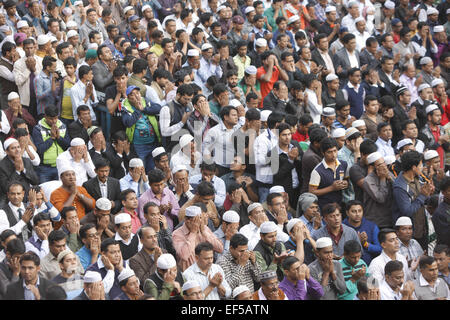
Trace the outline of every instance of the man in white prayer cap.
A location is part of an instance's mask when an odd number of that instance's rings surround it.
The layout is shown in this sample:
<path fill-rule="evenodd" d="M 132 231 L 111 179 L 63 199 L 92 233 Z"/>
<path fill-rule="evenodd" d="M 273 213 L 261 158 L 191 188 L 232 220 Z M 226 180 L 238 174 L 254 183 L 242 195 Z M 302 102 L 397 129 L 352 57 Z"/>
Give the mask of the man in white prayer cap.
<path fill-rule="evenodd" d="M 120 187 L 121 191 L 128 189 L 132 189 L 136 194 L 138 198 L 147 191 L 150 187 L 147 175 L 146 175 L 143 161 L 139 158 L 134 158 L 129 161 L 129 171 L 124 177 L 120 179 Z"/>
<path fill-rule="evenodd" d="M 316 253 L 317 259 L 308 266 L 310 270 L 310 275 L 321 284 L 324 291 L 324 293 L 320 300 L 337 300 L 338 295 L 345 293 L 347 289 L 342 270 L 341 262 L 333 259 L 334 254 L 333 251 L 333 244 L 331 238 L 327 237 L 323 237 L 316 240 Z"/>
<path fill-rule="evenodd" d="M 183 286 L 184 282 L 181 272 L 178 270 L 175 258 L 170 253 L 163 253 L 157 260 L 157 269 L 145 281 L 143 287 L 144 293 L 152 295 L 158 300 L 181 300 L 183 299 L 181 295 L 182 291 L 181 287 Z"/>
<path fill-rule="evenodd" d="M 424 251 L 419 243 L 416 239 L 413 239 L 413 224 L 411 218 L 404 216 L 398 218 L 395 224 L 394 228 L 398 237 L 400 246 L 399 253 L 403 255 L 406 259 L 410 268 L 412 273 L 417 272 L 419 259 L 424 253 Z"/>
<path fill-rule="evenodd" d="M 86 271 L 84 277 L 84 288 L 80 295 L 74 298 L 73 300 L 105 300 L 105 290 L 101 274 L 96 271 Z"/>
<path fill-rule="evenodd" d="M 232 296 L 234 300 L 253 300 L 252 293 L 245 285 L 240 285 L 233 290 Z"/>
<path fill-rule="evenodd" d="M 223 214 L 222 218 L 222 222 L 220 226 L 213 234 L 223 243 L 224 249 L 222 255 L 229 251 L 230 245 L 230 240 L 232 236 L 238 232 L 240 220 L 240 216 L 237 212 L 232 210 L 228 210 Z"/>
<path fill-rule="evenodd" d="M 182 288 L 182 291 L 184 300 L 204 300 L 204 294 L 202 289 L 198 281 L 194 280 L 190 280 L 185 282 Z"/>
<path fill-rule="evenodd" d="M 119 285 L 122 293 L 113 300 L 137 300 L 144 295 L 144 294 L 140 288 L 140 281 L 136 276 L 133 270 L 129 268 L 125 268 L 123 272 L 118 276 Z"/>

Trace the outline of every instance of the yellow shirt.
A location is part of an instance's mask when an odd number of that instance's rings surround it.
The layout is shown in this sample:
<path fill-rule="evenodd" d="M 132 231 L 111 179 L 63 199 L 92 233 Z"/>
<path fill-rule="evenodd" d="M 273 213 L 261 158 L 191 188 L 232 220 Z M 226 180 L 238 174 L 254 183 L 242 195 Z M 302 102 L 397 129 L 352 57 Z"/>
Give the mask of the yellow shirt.
<path fill-rule="evenodd" d="M 72 105 L 70 94 L 70 90 L 75 85 L 73 84 L 67 80 L 64 80 L 64 84 L 62 101 L 61 108 L 61 118 L 73 120 L 74 119 Z"/>
<path fill-rule="evenodd" d="M 158 57 L 163 54 L 163 50 L 160 44 L 156 44 L 154 45 L 153 45 L 149 51 L 152 52 L 154 52 Z"/>
<path fill-rule="evenodd" d="M 240 57 L 237 53 L 237 55 L 233 57 L 233 60 L 238 69 L 238 80 L 240 81 L 244 76 L 245 69 L 251 64 L 251 58 L 247 56 L 244 57 L 244 58 Z M 244 59 L 245 58 L 245 62 Z"/>

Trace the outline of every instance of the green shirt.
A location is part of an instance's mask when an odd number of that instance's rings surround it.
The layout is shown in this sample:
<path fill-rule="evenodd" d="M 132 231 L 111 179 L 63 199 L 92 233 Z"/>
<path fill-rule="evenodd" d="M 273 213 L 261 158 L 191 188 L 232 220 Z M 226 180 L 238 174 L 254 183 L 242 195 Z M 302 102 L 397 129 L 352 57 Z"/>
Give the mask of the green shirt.
<path fill-rule="evenodd" d="M 368 277 L 369 276 L 367 264 L 361 259 L 358 262 L 355 266 L 350 265 L 345 259 L 346 258 L 343 258 L 339 261 L 341 265 L 344 277 L 346 284 L 347 289 L 345 293 L 341 295 L 337 296 L 339 300 L 354 300 L 355 297 L 358 292 L 357 286 L 357 282 L 353 282 L 351 281 L 352 273 L 354 270 L 355 272 L 359 270 L 364 266 L 366 267 L 366 274 L 364 274 Z"/>
<path fill-rule="evenodd" d="M 278 267 L 279 266 L 272 261 L 270 264 L 271 265 L 267 265 L 263 257 L 259 251 L 254 251 L 255 253 L 255 257 L 256 263 L 260 266 L 261 272 L 267 271 L 269 270 L 274 271 L 276 272 Z M 282 242 L 281 244 L 282 252 L 285 252 L 286 250 L 285 246 Z M 272 254 L 273 254 L 275 248 L 271 248 Z"/>
<path fill-rule="evenodd" d="M 272 5 L 271 7 L 265 10 L 264 13 L 264 15 L 265 17 L 266 15 L 268 24 L 272 27 L 272 33 L 276 31 L 277 29 L 276 19 L 274 18 L 275 12 L 275 11 Z M 283 16 L 283 14 L 281 9 L 279 9 L 278 17 Z"/>

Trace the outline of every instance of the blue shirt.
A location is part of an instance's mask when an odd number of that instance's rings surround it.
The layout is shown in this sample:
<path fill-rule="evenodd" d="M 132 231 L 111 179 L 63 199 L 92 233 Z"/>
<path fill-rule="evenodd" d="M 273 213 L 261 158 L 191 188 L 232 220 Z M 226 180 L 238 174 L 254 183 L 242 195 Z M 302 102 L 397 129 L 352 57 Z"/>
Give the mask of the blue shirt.
<path fill-rule="evenodd" d="M 53 92 L 52 93 L 51 87 L 53 75 L 48 76 L 44 71 L 41 71 L 38 76 L 34 80 L 34 84 L 37 103 L 37 111 L 38 115 L 43 114 L 44 112 L 44 108 L 48 105 L 57 105 L 57 98 L 56 100 L 57 95 Z"/>
<path fill-rule="evenodd" d="M 341 263 L 342 269 L 343 274 L 347 289 L 344 294 L 338 296 L 338 300 L 354 300 L 358 291 L 357 286 L 357 282 L 352 282 L 351 280 L 352 276 L 352 272 L 355 272 L 359 270 L 364 266 L 366 267 L 366 272 L 365 276 L 369 277 L 369 273 L 367 272 L 368 268 L 367 264 L 361 259 L 357 262 L 355 266 L 353 266 L 346 261 L 343 257 L 339 262 Z"/>
<path fill-rule="evenodd" d="M 81 249 L 76 252 L 76 255 L 79 257 L 81 265 L 83 266 L 84 270 L 85 270 L 91 265 L 91 261 L 92 257 L 90 250 L 84 245 Z"/>
<path fill-rule="evenodd" d="M 128 189 L 132 189 L 136 194 L 138 198 L 150 188 L 149 184 L 148 182 L 144 182 L 140 180 L 139 182 L 135 182 L 132 178 L 130 174 L 131 173 L 129 173 L 119 180 L 120 184 L 120 187 L 121 191 Z M 139 191 L 139 184 L 142 183 L 143 185 L 142 192 Z"/>
<path fill-rule="evenodd" d="M 376 224 L 364 218 L 362 218 L 361 226 L 357 227 L 352 226 L 348 221 L 348 218 L 343 220 L 343 224 L 347 225 L 356 231 L 361 233 L 366 231 L 367 237 L 367 242 L 369 243 L 369 247 L 367 249 L 363 247 L 363 252 L 361 258 L 368 266 L 373 258 L 377 256 L 381 253 L 382 249 L 379 243 L 378 238 L 379 229 Z"/>

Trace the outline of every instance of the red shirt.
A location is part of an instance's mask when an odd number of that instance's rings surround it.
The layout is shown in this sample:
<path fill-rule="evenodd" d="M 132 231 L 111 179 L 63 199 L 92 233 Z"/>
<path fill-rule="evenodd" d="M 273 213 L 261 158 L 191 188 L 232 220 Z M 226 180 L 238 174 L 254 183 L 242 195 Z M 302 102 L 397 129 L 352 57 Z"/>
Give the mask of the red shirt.
<path fill-rule="evenodd" d="M 260 104 L 260 108 L 262 108 L 264 98 L 270 93 L 273 88 L 275 82 L 278 81 L 279 76 L 280 72 L 276 66 L 273 66 L 273 70 L 271 79 L 268 82 L 261 79 L 261 77 L 267 73 L 263 66 L 261 66 L 261 67 L 257 69 L 257 78 L 260 82 L 260 87 L 262 98 Z"/>
<path fill-rule="evenodd" d="M 438 152 L 440 159 L 440 165 L 442 169 L 444 166 L 444 151 L 441 145 L 436 151 Z M 430 126 L 430 130 L 436 142 L 437 142 L 440 137 L 440 130 L 439 125 L 436 130 L 433 130 Z"/>
<path fill-rule="evenodd" d="M 309 137 L 307 133 L 304 135 L 302 134 L 298 131 L 297 131 L 292 135 L 292 139 L 299 142 L 305 141 L 309 140 Z"/>
<path fill-rule="evenodd" d="M 339 233 L 335 236 L 331 231 L 327 225 L 327 230 L 329 234 L 331 239 L 336 243 L 336 245 L 338 244 L 343 234 L 343 229 L 342 225 L 341 225 Z"/>
<path fill-rule="evenodd" d="M 450 99 L 447 95 L 447 100 L 445 101 L 441 101 L 436 95 L 435 98 L 442 107 L 444 111 L 443 115 L 442 113 L 441 126 L 443 126 L 449 122 L 450 118 Z"/>

